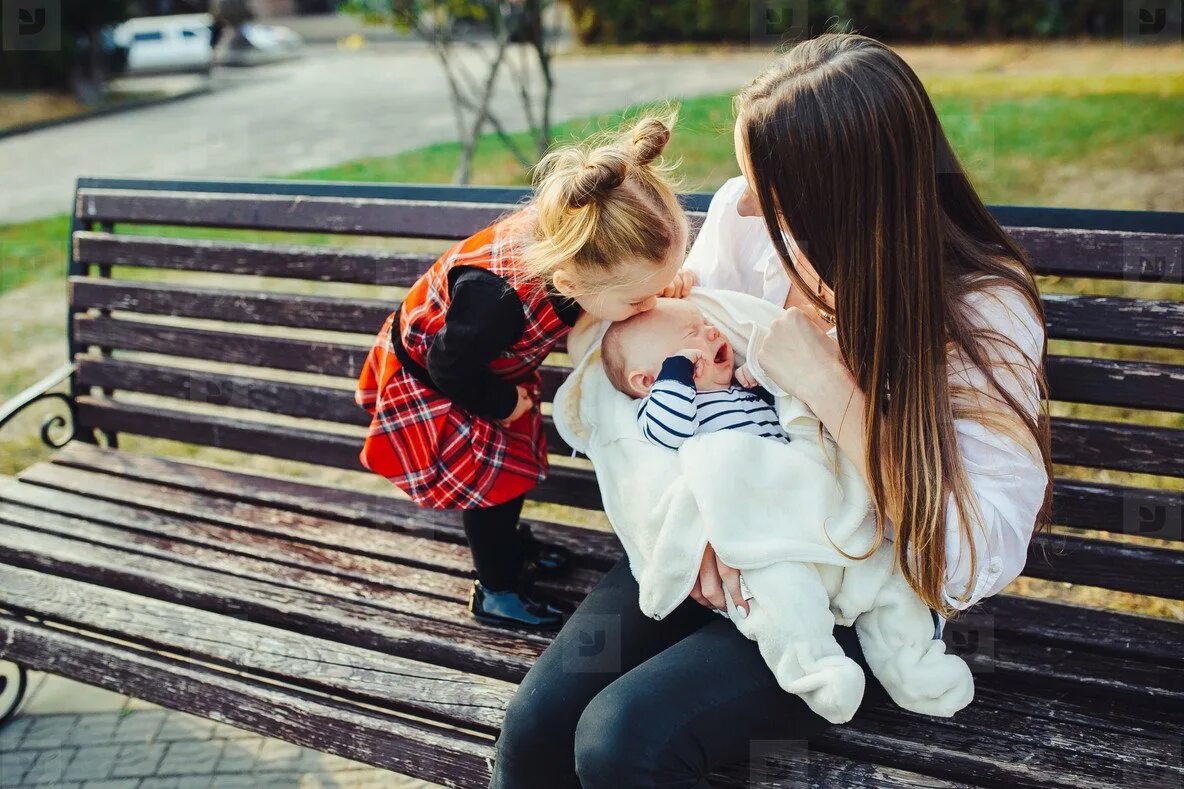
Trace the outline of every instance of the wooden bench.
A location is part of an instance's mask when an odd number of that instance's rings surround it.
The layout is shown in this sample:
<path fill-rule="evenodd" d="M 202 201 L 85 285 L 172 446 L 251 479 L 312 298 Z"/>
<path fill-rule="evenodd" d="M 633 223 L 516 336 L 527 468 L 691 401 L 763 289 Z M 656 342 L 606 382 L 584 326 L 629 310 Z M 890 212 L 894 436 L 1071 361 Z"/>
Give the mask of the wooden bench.
<path fill-rule="evenodd" d="M 276 181 L 169 181 L 85 178 L 78 181 L 69 262 L 69 362 L 0 412 L 0 424 L 59 382 L 70 383 L 41 434 L 57 453 L 0 483 L 0 658 L 449 786 L 485 787 L 503 709 L 549 637 L 480 626 L 464 611 L 472 570 L 456 514 L 419 510 L 393 493 L 246 470 L 236 459 L 215 464 L 118 448 L 120 435 L 149 436 L 199 446 L 315 464 L 329 471 L 361 470 L 357 456 L 367 416 L 352 400 L 352 387 L 372 337 L 406 285 L 436 257 L 428 239 L 458 239 L 491 221 L 522 191 Z M 977 699 L 951 721 L 882 708 L 811 741 L 806 758 L 785 758 L 754 743 L 754 760 L 716 774 L 720 786 L 1180 786 L 1184 710 L 1184 623 L 1004 593 L 947 627 L 945 637 L 976 669 Z M 1043 274 L 1081 279 L 1086 295 L 1047 294 L 1048 326 L 1058 343 L 1048 369 L 1056 401 L 1105 408 L 1053 419 L 1057 532 L 1035 538 L 1026 574 L 1062 596 L 1067 584 L 1177 600 L 1184 596 L 1180 478 L 1184 476 L 1184 309 L 1180 292 L 1184 215 L 997 208 Z M 555 506 L 534 509 L 534 533 L 575 550 L 576 571 L 548 587 L 575 602 L 622 553 L 611 533 L 561 524 L 572 511 Z M 534 498 L 586 512 L 600 507 L 594 477 L 580 462 L 564 462 Z M 378 250 L 339 243 L 350 235 L 405 239 Z M 241 241 L 214 229 L 282 231 L 266 241 Z M 204 239 L 171 236 L 149 225 L 203 228 Z M 559 362 L 545 369 L 549 393 L 565 375 Z M 359 298 L 342 283 L 390 288 Z M 691 195 L 687 207 L 699 218 L 710 196 Z M 296 244 L 282 233 L 327 234 Z M 1104 295 L 1121 287 L 1157 298 Z M 552 450 L 571 455 L 551 431 Z"/>

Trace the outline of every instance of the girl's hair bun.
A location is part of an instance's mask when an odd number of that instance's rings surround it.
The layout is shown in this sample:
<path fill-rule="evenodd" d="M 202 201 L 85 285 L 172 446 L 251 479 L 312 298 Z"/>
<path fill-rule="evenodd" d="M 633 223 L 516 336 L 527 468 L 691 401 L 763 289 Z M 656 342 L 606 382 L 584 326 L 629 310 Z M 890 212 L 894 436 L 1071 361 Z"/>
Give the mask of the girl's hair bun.
<path fill-rule="evenodd" d="M 643 166 L 651 164 L 662 154 L 671 137 L 671 128 L 661 119 L 652 116 L 642 119 L 632 130 L 631 136 L 633 158 L 636 163 Z"/>
<path fill-rule="evenodd" d="M 622 152 L 611 148 L 601 148 L 593 151 L 569 180 L 568 205 L 573 208 L 582 208 L 602 197 L 623 183 L 628 173 L 629 162 Z"/>

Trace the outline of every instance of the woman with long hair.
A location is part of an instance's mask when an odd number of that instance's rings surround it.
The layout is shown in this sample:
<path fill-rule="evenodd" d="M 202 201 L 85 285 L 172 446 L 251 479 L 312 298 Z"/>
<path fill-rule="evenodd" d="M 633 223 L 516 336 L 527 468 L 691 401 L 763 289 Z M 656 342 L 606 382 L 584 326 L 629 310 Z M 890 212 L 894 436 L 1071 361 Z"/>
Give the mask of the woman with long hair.
<path fill-rule="evenodd" d="M 887 46 L 862 36 L 835 33 L 798 44 L 736 97 L 735 145 L 742 177 L 729 182 L 716 196 L 676 290 L 691 282 L 752 292 L 787 306 L 757 354 L 766 375 L 808 404 L 868 480 L 881 539 L 889 539 L 910 585 L 938 616 L 948 617 L 999 591 L 1022 572 L 1032 532 L 1048 520 L 1051 472 L 1044 373 L 1046 343 L 1041 303 L 1025 254 L 985 209 L 953 153 L 922 84 L 908 65 Z M 740 601 L 739 571 L 720 562 L 708 545 L 689 600 L 660 622 L 639 613 L 637 584 L 623 558 L 591 592 L 527 675 L 509 708 L 498 746 L 492 787 L 707 787 L 706 774 L 723 764 L 758 755 L 764 741 L 805 741 L 829 725 L 800 699 L 781 690 L 755 644 L 709 608 L 725 609 L 724 590 Z M 834 635 L 848 655 L 867 668 L 852 628 L 836 626 Z M 579 659 L 590 639 L 615 659 L 588 664 Z M 886 703 L 886 694 L 870 674 L 863 708 Z"/>

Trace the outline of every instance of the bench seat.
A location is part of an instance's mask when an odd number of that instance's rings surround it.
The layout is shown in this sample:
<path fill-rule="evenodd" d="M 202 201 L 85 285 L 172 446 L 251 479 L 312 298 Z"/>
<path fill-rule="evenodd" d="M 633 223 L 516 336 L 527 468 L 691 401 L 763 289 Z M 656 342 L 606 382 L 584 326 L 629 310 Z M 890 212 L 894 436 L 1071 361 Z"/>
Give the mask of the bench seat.
<path fill-rule="evenodd" d="M 516 684 L 549 640 L 548 635 L 482 627 L 464 611 L 470 581 L 459 521 L 453 513 L 424 512 L 403 500 L 72 442 L 48 460 L 0 482 L 0 653 L 8 659 L 312 747 L 452 786 L 485 786 L 494 737 Z M 738 766 L 713 778 L 720 785 L 914 786 L 1023 785 L 1081 787 L 1150 786 L 1179 774 L 1179 743 L 1184 734 L 1184 672 L 1175 670 L 1184 651 L 1184 629 L 1170 622 L 1000 595 L 965 622 L 949 627 L 945 639 L 976 668 L 976 702 L 950 721 L 883 707 L 812 742 L 808 757 Z M 536 534 L 575 550 L 577 570 L 547 587 L 577 601 L 622 552 L 612 534 L 533 522 Z M 760 769 L 775 773 L 762 783 Z"/>
<path fill-rule="evenodd" d="M 0 408 L 0 429 L 33 401 L 54 397 L 70 409 L 41 423 L 41 438 L 57 452 L 0 481 L 0 658 L 448 786 L 485 787 L 505 706 L 550 636 L 481 626 L 465 611 L 473 569 L 457 513 L 420 510 L 384 487 L 382 495 L 325 483 L 355 470 L 368 416 L 353 400 L 353 387 L 377 329 L 408 287 L 446 245 L 488 224 L 525 197 L 523 190 L 269 180 L 83 178 L 78 181 L 69 247 L 66 364 Z M 992 211 L 1029 253 L 1041 281 L 1049 338 L 1055 530 L 1034 537 L 1023 583 L 1078 585 L 1178 609 L 1184 594 L 1184 297 L 1184 214 L 994 207 Z M 886 706 L 808 743 L 753 743 L 752 758 L 712 777 L 718 786 L 926 786 L 1179 787 L 1184 779 L 1184 622 L 1003 593 L 947 624 L 943 638 L 976 672 L 976 700 L 953 719 L 932 719 Z M 560 523 L 600 516 L 600 493 L 588 465 L 558 462 L 570 452 L 546 420 L 552 474 L 532 495 L 535 534 L 574 551 L 575 569 L 545 586 L 574 604 L 623 553 L 614 534 Z M 141 437 L 323 468 L 329 476 L 314 481 L 177 457 L 164 445 L 135 446 Z M 547 401 L 569 369 L 561 346 L 542 369 Z M 691 225 L 701 224 L 710 195 L 685 195 Z"/>

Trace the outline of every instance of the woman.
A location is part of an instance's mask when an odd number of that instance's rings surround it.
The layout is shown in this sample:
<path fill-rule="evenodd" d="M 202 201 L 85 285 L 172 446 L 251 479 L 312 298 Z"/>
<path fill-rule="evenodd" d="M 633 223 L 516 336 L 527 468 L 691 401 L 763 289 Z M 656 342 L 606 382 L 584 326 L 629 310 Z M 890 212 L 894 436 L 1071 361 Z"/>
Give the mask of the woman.
<path fill-rule="evenodd" d="M 736 152 L 743 176 L 718 194 L 689 262 L 705 285 L 745 290 L 787 305 L 759 353 L 765 373 L 809 405 L 869 481 L 883 538 L 892 539 L 911 586 L 936 613 L 946 617 L 999 591 L 1022 571 L 1032 531 L 1047 520 L 1051 478 L 1047 422 L 1043 417 L 1045 336 L 1039 297 L 1024 255 L 987 212 L 957 162 L 919 79 L 899 57 L 884 45 L 858 35 L 829 35 L 801 43 L 737 97 Z M 708 545 L 696 587 L 680 608 L 659 622 L 638 613 L 638 588 L 624 559 L 608 572 L 529 672 L 507 711 L 491 785 L 500 789 L 542 787 L 708 787 L 705 775 L 722 764 L 751 757 L 769 740 L 806 741 L 829 724 L 779 687 L 754 644 L 708 607 L 724 610 L 723 586 L 739 601 L 739 572 L 721 563 Z M 612 664 L 580 662 L 588 640 L 614 651 Z M 835 636 L 849 656 L 866 667 L 852 629 L 836 627 Z M 884 691 L 870 676 L 863 708 L 884 702 Z M 770 247 L 780 268 L 765 265 Z M 825 331 L 834 322 L 837 342 Z"/>

